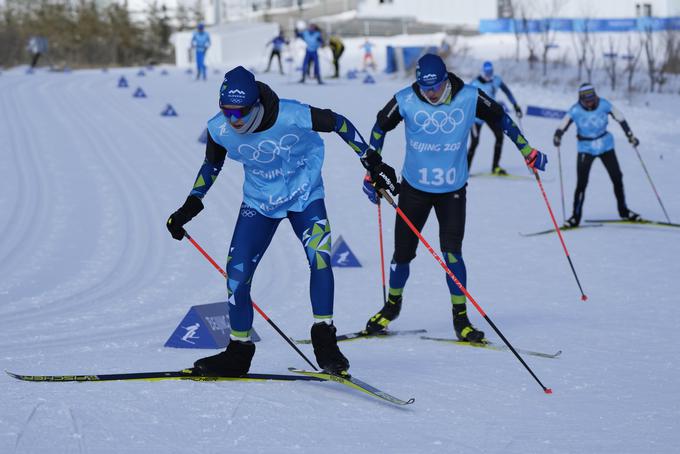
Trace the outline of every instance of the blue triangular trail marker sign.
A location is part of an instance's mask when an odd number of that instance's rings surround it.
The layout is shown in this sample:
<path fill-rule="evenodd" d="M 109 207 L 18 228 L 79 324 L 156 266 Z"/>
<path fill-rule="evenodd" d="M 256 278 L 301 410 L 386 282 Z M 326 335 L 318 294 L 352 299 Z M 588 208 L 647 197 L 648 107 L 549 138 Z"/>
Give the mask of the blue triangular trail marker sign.
<path fill-rule="evenodd" d="M 126 88 L 128 87 L 128 83 L 125 77 L 123 76 L 122 75 L 118 81 L 118 85 L 116 85 L 120 88 Z"/>
<path fill-rule="evenodd" d="M 147 97 L 145 93 L 141 87 L 138 87 L 135 92 L 134 91 L 133 97 L 138 98 L 145 98 Z"/>
<path fill-rule="evenodd" d="M 227 301 L 209 304 L 192 306 L 164 345 L 165 347 L 207 349 L 225 348 L 229 342 L 229 335 L 231 331 L 229 319 Z M 261 339 L 253 328 L 251 338 L 253 342 L 259 342 Z"/>
<path fill-rule="evenodd" d="M 369 74 L 367 74 L 364 79 L 363 82 L 365 84 L 373 84 L 375 83 L 375 79 Z"/>
<path fill-rule="evenodd" d="M 331 267 L 360 267 L 362 266 L 343 238 L 340 235 L 336 240 L 331 250 Z"/>
<path fill-rule="evenodd" d="M 161 113 L 162 116 L 178 116 L 178 115 L 174 109 L 170 104 L 167 104 L 166 108 Z"/>

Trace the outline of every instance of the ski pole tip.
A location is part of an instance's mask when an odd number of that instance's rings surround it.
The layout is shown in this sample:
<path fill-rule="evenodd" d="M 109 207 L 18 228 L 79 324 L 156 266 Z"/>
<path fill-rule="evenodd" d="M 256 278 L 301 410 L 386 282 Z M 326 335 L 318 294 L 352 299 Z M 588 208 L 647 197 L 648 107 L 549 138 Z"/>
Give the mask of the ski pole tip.
<path fill-rule="evenodd" d="M 545 394 L 552 394 L 553 392 L 551 388 L 545 388 L 544 390 Z"/>
<path fill-rule="evenodd" d="M 581 300 L 585 302 L 586 300 L 587 302 L 588 298 L 585 294 L 582 294 L 581 299 Z"/>

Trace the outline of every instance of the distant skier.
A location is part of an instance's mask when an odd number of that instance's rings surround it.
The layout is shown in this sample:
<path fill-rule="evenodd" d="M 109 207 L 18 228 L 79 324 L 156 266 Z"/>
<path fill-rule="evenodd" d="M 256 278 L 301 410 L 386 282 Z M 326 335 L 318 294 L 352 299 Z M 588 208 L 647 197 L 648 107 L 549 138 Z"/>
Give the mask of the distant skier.
<path fill-rule="evenodd" d="M 210 36 L 208 32 L 205 31 L 204 23 L 198 23 L 197 30 L 193 33 L 191 43 L 191 48 L 195 50 L 195 54 L 197 70 L 196 80 L 202 77 L 203 80 L 206 80 L 206 75 L 205 56 L 211 44 Z"/>
<path fill-rule="evenodd" d="M 607 129 L 609 115 L 620 124 L 630 143 L 636 148 L 639 144 L 639 140 L 635 137 L 623 115 L 606 99 L 598 97 L 593 86 L 589 83 L 584 83 L 578 89 L 579 101 L 570 108 L 561 127 L 556 130 L 552 141 L 556 147 L 560 146 L 562 136 L 574 121 L 577 128 L 577 183 L 574 195 L 573 210 L 572 216 L 566 221 L 565 225 L 572 227 L 578 226 L 581 220 L 585 193 L 592 164 L 596 158 L 600 158 L 612 182 L 617 204 L 618 211 L 621 218 L 635 221 L 641 219 L 638 214 L 628 209 L 625 199 L 622 174 L 614 149 L 614 140 L 612 135 Z"/>
<path fill-rule="evenodd" d="M 284 46 L 288 44 L 288 41 L 285 37 L 283 31 L 282 31 L 267 44 L 271 44 L 272 48 L 269 59 L 267 67 L 265 72 L 269 72 L 273 58 L 276 56 L 278 59 L 278 63 L 281 76 L 284 74 L 282 62 L 281 58 L 281 54 Z"/>
<path fill-rule="evenodd" d="M 381 152 L 386 132 L 393 130 L 403 119 L 405 124 L 406 148 L 398 206 L 418 230 L 422 229 L 433 207 L 439 224 L 440 249 L 448 267 L 465 287 L 466 269 L 462 254 L 466 209 L 466 191 L 468 172 L 466 147 L 469 133 L 477 116 L 505 133 L 517 146 L 529 167 L 544 171 L 547 161 L 546 155 L 531 147 L 516 125 L 499 104 L 489 97 L 484 91 L 463 83 L 459 77 L 447 70 L 444 62 L 438 55 L 427 54 L 418 60 L 416 71 L 416 82 L 398 92 L 377 115 L 377 119 L 371 133 L 371 147 Z M 385 329 L 400 313 L 404 288 L 410 272 L 410 263 L 415 257 L 419 240 L 398 215 L 395 226 L 394 253 L 391 263 L 389 281 L 389 296 L 382 309 L 368 320 L 365 331 L 376 332 Z M 466 297 L 447 275 L 446 279 L 451 299 L 454 331 L 459 340 L 478 342 L 484 338 L 484 334 L 472 325 L 466 312 Z M 379 199 L 367 175 L 364 181 L 364 191 L 375 204 Z M 423 303 L 429 296 L 423 295 L 419 300 Z"/>
<path fill-rule="evenodd" d="M 310 64 L 314 63 L 314 74 L 319 84 L 323 84 L 320 73 L 318 50 L 323 44 L 323 38 L 320 29 L 314 24 L 310 24 L 306 30 L 296 32 L 296 36 L 302 39 L 307 46 L 302 69 L 302 77 L 299 83 L 304 83 L 307 75 L 310 68 Z"/>
<path fill-rule="evenodd" d="M 339 36 L 334 35 L 329 38 L 329 46 L 332 52 L 333 57 L 334 73 L 333 78 L 340 78 L 340 73 L 339 60 L 344 52 L 345 48 L 344 44 Z"/>
<path fill-rule="evenodd" d="M 363 69 L 364 71 L 369 67 L 374 70 L 376 69 L 376 65 L 372 50 L 376 46 L 371 42 L 366 37 L 364 43 L 358 46 L 364 50 L 363 59 Z"/>
<path fill-rule="evenodd" d="M 495 100 L 498 89 L 502 90 L 513 106 L 518 119 L 522 117 L 522 111 L 510 90 L 502 80 L 500 76 L 494 74 L 493 64 L 489 61 L 485 61 L 482 66 L 482 70 L 479 76 L 469 84 L 480 89 L 491 98 Z M 503 143 L 503 132 L 498 123 L 486 123 L 492 130 L 495 136 L 494 154 L 492 164 L 492 174 L 497 175 L 507 175 L 507 171 L 500 166 L 500 162 Z M 471 140 L 468 152 L 468 167 L 471 167 L 472 161 L 479 142 L 481 128 L 484 120 L 477 118 L 471 132 Z"/>
<path fill-rule="evenodd" d="M 31 55 L 30 70 L 35 69 L 39 59 L 47 50 L 48 45 L 46 37 L 41 36 L 31 36 L 27 44 L 26 48 Z"/>
<path fill-rule="evenodd" d="M 252 73 L 240 66 L 226 73 L 220 91 L 219 103 L 221 111 L 208 121 L 208 138 L 204 163 L 184 204 L 168 218 L 167 227 L 174 239 L 181 240 L 185 234 L 183 226 L 203 209 L 202 200 L 219 174 L 227 156 L 243 164 L 245 175 L 243 196 L 227 259 L 227 287 L 229 315 L 231 326 L 230 342 L 224 352 L 197 360 L 194 365 L 196 374 L 207 375 L 240 376 L 248 372 L 256 348 L 250 337 L 253 320 L 253 309 L 250 292 L 254 273 L 282 219 L 287 218 L 304 248 L 310 267 L 310 292 L 314 321 L 310 332 L 315 354 L 319 367 L 336 374 L 348 370 L 349 362 L 338 349 L 333 318 L 334 279 L 330 261 L 331 232 L 324 201 L 324 190 L 321 172 L 324 155 L 324 144 L 318 132 L 336 132 L 360 157 L 362 163 L 377 180 L 378 187 L 389 188 L 392 193 L 399 193 L 394 169 L 383 163 L 380 154 L 371 149 L 348 119 L 333 111 L 309 106 L 294 100 L 280 99 L 266 84 L 256 81 Z"/>

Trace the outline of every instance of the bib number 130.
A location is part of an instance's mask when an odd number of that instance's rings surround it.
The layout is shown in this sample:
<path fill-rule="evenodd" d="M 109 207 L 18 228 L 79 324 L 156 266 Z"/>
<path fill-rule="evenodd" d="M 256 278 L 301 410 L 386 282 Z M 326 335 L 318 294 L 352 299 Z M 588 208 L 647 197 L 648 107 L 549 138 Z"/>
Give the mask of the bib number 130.
<path fill-rule="evenodd" d="M 456 177 L 456 169 L 454 168 L 445 169 L 439 168 L 421 168 L 419 170 L 420 176 L 419 183 L 427 185 L 437 186 L 441 186 L 445 184 L 450 185 L 454 184 Z"/>

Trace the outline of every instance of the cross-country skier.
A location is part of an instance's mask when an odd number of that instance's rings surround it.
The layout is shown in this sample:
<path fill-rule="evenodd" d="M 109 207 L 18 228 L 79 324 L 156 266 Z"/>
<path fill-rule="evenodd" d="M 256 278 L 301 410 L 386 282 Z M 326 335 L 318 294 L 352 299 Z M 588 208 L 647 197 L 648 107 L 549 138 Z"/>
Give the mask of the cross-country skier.
<path fill-rule="evenodd" d="M 288 41 L 285 37 L 283 31 L 280 31 L 278 35 L 271 40 L 268 44 L 272 44 L 272 49 L 270 55 L 267 67 L 265 72 L 269 72 L 273 58 L 276 56 L 278 58 L 278 62 L 280 74 L 284 75 L 283 67 L 281 59 L 281 53 L 283 49 L 284 45 L 288 45 Z"/>
<path fill-rule="evenodd" d="M 456 75 L 448 71 L 440 56 L 428 54 L 419 59 L 416 70 L 416 82 L 398 92 L 379 113 L 371 134 L 371 147 L 381 152 L 386 132 L 393 130 L 403 119 L 405 124 L 406 148 L 398 206 L 418 230 L 422 229 L 433 207 L 439 224 L 440 249 L 448 267 L 465 287 L 466 269 L 462 254 L 466 209 L 466 191 L 468 172 L 466 147 L 469 133 L 477 117 L 502 130 L 517 146 L 529 167 L 543 171 L 547 162 L 546 155 L 531 147 L 514 122 L 495 101 L 482 90 L 466 84 Z M 365 331 L 376 332 L 385 329 L 400 313 L 404 288 L 409 275 L 409 264 L 415 258 L 418 240 L 403 220 L 397 215 L 395 228 L 394 251 L 390 269 L 388 299 L 381 310 L 369 319 Z M 483 340 L 485 334 L 471 325 L 466 309 L 466 297 L 447 275 L 446 279 L 451 297 L 454 331 L 460 340 L 476 342 Z M 364 190 L 372 202 L 377 202 L 377 195 L 367 175 L 364 182 Z"/>
<path fill-rule="evenodd" d="M 577 183 L 574 195 L 573 210 L 572 216 L 566 221 L 565 225 L 571 227 L 578 226 L 581 220 L 585 193 L 592 164 L 596 158 L 600 158 L 606 169 L 612 182 L 617 203 L 618 212 L 621 218 L 629 220 L 640 220 L 640 215 L 628 209 L 625 199 L 622 174 L 614 149 L 614 140 L 612 135 L 607 129 L 609 116 L 615 119 L 621 126 L 631 144 L 636 148 L 639 144 L 639 140 L 635 137 L 623 115 L 607 100 L 598 96 L 590 83 L 584 83 L 578 89 L 579 101 L 570 108 L 561 127 L 556 130 L 552 141 L 556 147 L 560 146 L 562 136 L 573 122 L 577 128 Z"/>
<path fill-rule="evenodd" d="M 489 61 L 484 61 L 480 75 L 469 84 L 478 88 L 494 100 L 499 89 L 503 91 L 508 99 L 512 104 L 518 118 L 522 118 L 522 111 L 509 88 L 502 80 L 500 76 L 494 74 L 493 64 Z M 492 166 L 492 174 L 497 175 L 507 175 L 507 173 L 500 165 L 503 142 L 503 131 L 498 123 L 487 123 L 492 130 L 495 136 L 494 152 Z M 470 167 L 477 147 L 479 142 L 481 128 L 484 120 L 477 118 L 471 130 L 471 140 L 468 152 L 468 167 Z"/>
<path fill-rule="evenodd" d="M 310 64 L 314 63 L 314 73 L 318 83 L 323 84 L 320 73 L 318 51 L 319 47 L 323 46 L 323 38 L 320 29 L 314 24 L 310 24 L 306 30 L 296 32 L 296 35 L 304 41 L 307 46 L 302 69 L 302 77 L 299 83 L 304 83 L 307 75 L 310 68 Z"/>
<path fill-rule="evenodd" d="M 366 36 L 364 43 L 358 47 L 364 50 L 363 59 L 363 70 L 366 71 L 367 67 L 369 67 L 374 70 L 376 69 L 376 65 L 372 50 L 375 46 Z"/>
<path fill-rule="evenodd" d="M 250 337 L 253 315 L 250 292 L 254 273 L 282 219 L 287 218 L 303 246 L 310 266 L 310 292 L 314 321 L 310 332 L 315 354 L 319 367 L 333 373 L 339 373 L 348 369 L 349 363 L 337 347 L 336 329 L 332 322 L 334 281 L 330 264 L 331 232 L 324 202 L 324 191 L 321 173 L 325 146 L 318 132 L 336 132 L 357 154 L 379 186 L 398 194 L 398 185 L 394 169 L 383 163 L 380 154 L 371 149 L 348 119 L 333 111 L 309 106 L 294 100 L 280 99 L 266 84 L 256 81 L 252 73 L 240 66 L 226 73 L 220 89 L 219 103 L 221 111 L 208 121 L 208 133 L 205 158 L 191 191 L 184 204 L 168 218 L 167 227 L 174 239 L 181 240 L 186 233 L 183 226 L 203 209 L 202 200 L 220 172 L 226 156 L 243 164 L 245 175 L 243 196 L 227 259 L 227 288 L 231 329 L 230 342 L 224 352 L 197 360 L 194 365 L 194 372 L 203 375 L 240 376 L 248 372 L 256 348 Z"/>
<path fill-rule="evenodd" d="M 211 44 L 210 36 L 208 32 L 205 31 L 203 23 L 198 23 L 197 30 L 193 33 L 191 43 L 191 48 L 195 50 L 195 56 L 197 68 L 197 73 L 196 80 L 202 77 L 203 80 L 206 80 L 206 75 L 205 56 Z"/>
<path fill-rule="evenodd" d="M 332 52 L 333 57 L 334 75 L 330 78 L 340 78 L 339 70 L 340 72 L 339 61 L 341 57 L 344 52 L 345 48 L 344 44 L 339 35 L 332 35 L 329 40 L 329 46 Z"/>

